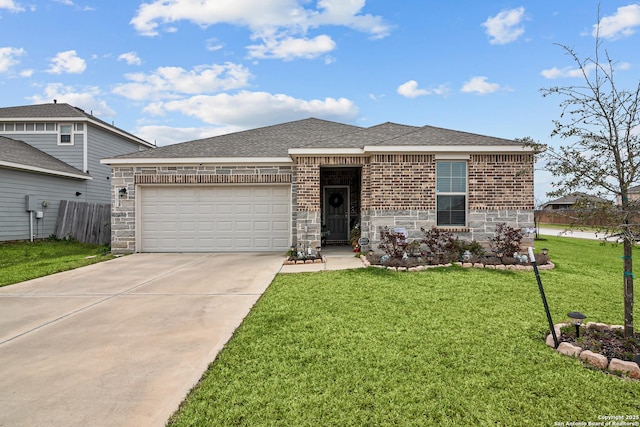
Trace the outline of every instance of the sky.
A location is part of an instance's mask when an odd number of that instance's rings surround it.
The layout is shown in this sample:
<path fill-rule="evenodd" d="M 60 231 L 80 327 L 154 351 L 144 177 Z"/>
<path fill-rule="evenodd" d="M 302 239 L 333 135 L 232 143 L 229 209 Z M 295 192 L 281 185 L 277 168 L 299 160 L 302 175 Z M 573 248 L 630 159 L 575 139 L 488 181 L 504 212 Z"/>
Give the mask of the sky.
<path fill-rule="evenodd" d="M 540 89 L 582 83 L 575 64 L 560 45 L 572 48 L 582 59 L 595 55 L 595 28 L 599 28 L 602 46 L 616 62 L 617 86 L 635 88 L 640 77 L 640 1 L 596 0 L 481 0 L 145 0 L 0 0 L 0 107 L 59 102 L 71 104 L 159 146 L 312 117 L 367 127 L 387 122 L 418 126 L 428 125 L 508 139 L 530 137 L 542 143 L 557 146 L 567 142 L 550 136 L 554 120 L 560 118 L 562 98 L 542 97 Z M 552 190 L 549 174 L 537 169 L 535 176 L 536 205 L 549 200 L 545 193 Z"/>

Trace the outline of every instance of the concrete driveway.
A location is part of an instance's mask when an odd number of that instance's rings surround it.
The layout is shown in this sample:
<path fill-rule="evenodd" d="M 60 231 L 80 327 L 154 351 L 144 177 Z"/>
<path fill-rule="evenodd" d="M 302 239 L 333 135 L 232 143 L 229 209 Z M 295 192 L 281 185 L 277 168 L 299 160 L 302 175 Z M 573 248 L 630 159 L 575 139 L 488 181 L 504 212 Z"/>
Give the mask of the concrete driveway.
<path fill-rule="evenodd" d="M 135 254 L 75 270 L 0 288 L 0 426 L 163 426 L 268 286 L 282 265 L 283 254 Z"/>

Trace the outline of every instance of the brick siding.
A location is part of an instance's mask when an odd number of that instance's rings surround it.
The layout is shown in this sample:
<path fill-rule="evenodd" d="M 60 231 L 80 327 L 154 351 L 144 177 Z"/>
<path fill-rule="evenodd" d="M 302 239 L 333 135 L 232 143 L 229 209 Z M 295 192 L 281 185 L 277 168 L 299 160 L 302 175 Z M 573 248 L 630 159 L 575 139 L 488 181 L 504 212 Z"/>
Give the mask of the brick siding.
<path fill-rule="evenodd" d="M 135 185 L 150 185 L 292 183 L 292 243 L 310 244 L 320 240 L 322 199 L 321 167 L 334 174 L 331 179 L 327 174 L 322 178 L 326 181 L 360 177 L 360 183 L 350 183 L 354 201 L 349 208 L 353 214 L 354 206 L 360 218 L 363 236 L 369 237 L 374 245 L 378 228 L 383 225 L 405 227 L 414 235 L 423 227 L 428 228 L 435 225 L 435 191 L 436 159 L 433 154 L 374 154 L 370 156 L 302 156 L 294 158 L 295 166 L 255 166 L 221 165 L 113 167 L 112 174 L 112 249 L 116 252 L 133 252 L 135 248 Z M 533 226 L 533 154 L 471 154 L 468 163 L 468 227 L 454 229 L 462 238 L 484 240 L 492 234 L 497 222 L 505 222 L 511 226 L 524 228 Z M 360 175 L 351 172 L 341 177 L 340 166 L 349 171 L 359 167 Z M 127 195 L 122 198 L 117 194 L 117 189 L 127 187 Z"/>

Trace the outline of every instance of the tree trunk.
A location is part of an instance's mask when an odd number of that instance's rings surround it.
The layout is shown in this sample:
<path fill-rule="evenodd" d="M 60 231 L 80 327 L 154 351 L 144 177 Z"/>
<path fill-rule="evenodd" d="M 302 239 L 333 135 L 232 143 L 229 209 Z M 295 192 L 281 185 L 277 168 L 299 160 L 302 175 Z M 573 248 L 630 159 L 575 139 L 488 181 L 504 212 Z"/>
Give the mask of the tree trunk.
<path fill-rule="evenodd" d="M 624 244 L 624 325 L 624 337 L 633 337 L 634 333 L 633 312 L 634 299 L 633 288 L 633 275 L 632 252 L 632 242 L 629 235 L 625 235 Z"/>

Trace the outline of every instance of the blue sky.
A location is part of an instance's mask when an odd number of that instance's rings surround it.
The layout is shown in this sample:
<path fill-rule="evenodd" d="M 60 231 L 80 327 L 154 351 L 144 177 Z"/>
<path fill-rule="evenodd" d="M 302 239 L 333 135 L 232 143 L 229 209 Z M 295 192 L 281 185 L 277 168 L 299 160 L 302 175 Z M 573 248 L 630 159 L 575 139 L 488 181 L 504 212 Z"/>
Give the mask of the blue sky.
<path fill-rule="evenodd" d="M 416 126 L 429 125 L 506 138 L 530 137 L 547 144 L 562 144 L 562 140 L 550 139 L 552 121 L 560 115 L 559 98 L 542 98 L 539 89 L 582 83 L 572 72 L 577 67 L 556 43 L 572 47 L 583 57 L 594 55 L 594 27 L 598 20 L 597 0 L 527 1 L 489 0 L 448 1 L 420 0 L 173 0 L 120 1 L 64 0 L 0 0 L 0 107 L 50 102 L 68 102 L 143 138 L 164 145 L 309 117 L 315 117 L 368 127 L 388 121 Z M 607 0 L 600 5 L 600 26 L 603 46 L 618 63 L 617 85 L 634 87 L 640 76 L 640 2 Z M 550 180 L 546 173 L 536 172 L 536 202 L 545 202 Z"/>

